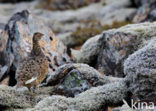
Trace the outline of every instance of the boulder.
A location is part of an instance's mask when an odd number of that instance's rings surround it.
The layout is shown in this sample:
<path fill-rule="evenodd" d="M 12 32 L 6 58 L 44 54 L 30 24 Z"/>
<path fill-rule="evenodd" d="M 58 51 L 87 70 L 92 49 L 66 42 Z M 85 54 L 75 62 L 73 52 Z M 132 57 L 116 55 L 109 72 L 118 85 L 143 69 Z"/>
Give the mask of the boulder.
<path fill-rule="evenodd" d="M 79 8 L 83 6 L 89 5 L 89 4 L 98 2 L 101 0 L 73 0 L 75 1 L 67 0 L 58 0 L 60 1 L 56 0 L 47 0 L 43 1 L 39 1 L 41 2 L 40 5 L 42 7 L 45 9 L 52 10 L 64 10 L 71 9 L 75 9 Z"/>
<path fill-rule="evenodd" d="M 117 105 L 122 104 L 122 100 L 125 98 L 126 98 L 127 91 L 126 90 L 126 86 L 123 81 L 124 80 L 121 80 L 119 81 L 101 86 L 100 86 L 93 88 L 90 89 L 78 95 L 74 98 L 69 98 L 62 96 L 54 95 L 50 97 L 48 97 L 39 102 L 34 108 L 30 108 L 25 111 L 34 111 L 36 110 L 41 111 L 45 110 L 46 111 L 58 111 L 62 110 L 69 111 L 84 111 L 82 110 L 89 111 L 96 111 L 94 110 L 102 111 L 106 111 L 107 107 L 107 105 Z"/>
<path fill-rule="evenodd" d="M 134 23 L 138 23 L 148 21 L 155 21 L 156 19 L 156 15 L 155 11 L 156 9 L 156 5 L 155 7 L 156 0 L 140 0 L 142 1 L 138 0 L 131 0 L 137 7 L 138 5 L 138 8 L 136 12 L 132 15 L 132 20 Z"/>
<path fill-rule="evenodd" d="M 154 102 L 155 105 L 156 103 L 156 67 L 155 69 L 156 65 L 155 63 L 156 59 L 156 54 L 155 56 L 156 50 L 156 40 L 154 36 L 153 40 L 152 38 L 149 43 L 142 48 L 137 51 L 128 57 L 124 63 L 124 72 L 128 81 L 129 87 L 129 91 L 131 91 L 133 95 L 137 97 L 141 100 L 148 102 Z"/>
<path fill-rule="evenodd" d="M 91 88 L 91 87 L 95 87 L 101 85 L 102 85 L 113 82 L 121 80 L 120 78 L 109 77 L 100 75 L 100 73 L 98 71 L 91 67 L 86 64 L 73 64 L 69 63 L 71 64 L 66 64 L 59 67 L 57 71 L 53 72 L 56 74 L 51 75 L 47 80 L 47 85 L 45 86 L 53 86 L 57 85 L 55 91 L 54 90 L 53 94 L 57 94 L 62 95 L 69 97 L 74 97 L 79 94 Z"/>
<path fill-rule="evenodd" d="M 69 5 L 76 4 L 85 4 L 85 2 L 90 5 L 74 10 L 70 9 L 70 10 L 53 11 L 53 12 L 47 10 L 43 10 L 41 6 L 39 5 L 43 5 L 46 3 L 41 4 L 40 1 L 33 1 L 29 3 L 18 3 L 14 5 L 9 4 L 5 4 L 1 5 L 0 3 L 0 20 L 4 22 L 3 23 L 7 22 L 11 15 L 22 10 L 27 9 L 27 7 L 29 7 L 29 11 L 34 14 L 40 17 L 46 24 L 48 26 L 54 31 L 56 35 L 63 43 L 69 47 L 72 47 L 76 45 L 80 45 L 86 41 L 89 38 L 96 35 L 101 33 L 104 29 L 102 28 L 97 28 L 97 26 L 92 26 L 88 27 L 91 29 L 87 30 L 88 29 L 88 28 L 83 21 L 92 23 L 92 21 L 98 21 L 98 23 L 101 23 L 102 27 L 110 25 L 112 25 L 114 21 L 121 22 L 125 22 L 127 17 L 131 14 L 137 10 L 134 8 L 130 8 L 131 2 L 128 0 L 111 0 L 111 2 L 107 0 L 103 2 L 93 3 L 95 4 L 89 4 L 100 0 L 78 0 L 74 1 L 68 0 L 68 2 L 70 1 Z M 63 8 L 62 5 L 58 5 L 63 2 L 63 5 L 69 3 L 64 3 L 64 0 L 59 1 L 55 0 L 46 0 L 48 1 L 52 1 L 52 7 L 54 6 Z M 77 32 L 77 30 L 79 35 L 83 35 L 79 37 L 72 36 L 75 35 L 74 32 Z M 45 9 L 49 6 L 45 5 Z M 79 31 L 79 28 L 83 29 Z M 62 15 L 66 15 L 64 16 L 62 18 Z M 83 31 L 83 30 L 85 30 L 87 31 Z M 57 5 L 54 4 L 56 3 Z"/>
<path fill-rule="evenodd" d="M 44 37 L 41 39 L 40 44 L 42 48 L 42 49 L 46 56 L 49 62 L 49 73 L 51 73 L 56 70 L 57 67 L 66 63 L 70 62 L 70 59 L 66 52 L 66 48 L 55 36 L 51 29 L 48 28 L 44 23 L 44 22 L 37 17 L 25 10 L 24 11 L 14 14 L 9 21 L 6 27 L 9 35 L 8 45 L 7 43 L 8 50 L 7 50 L 10 56 L 13 60 L 12 64 L 15 71 L 18 65 L 18 61 L 23 58 L 27 56 L 30 52 L 32 48 L 32 37 L 35 32 L 40 32 L 44 34 Z"/>
<path fill-rule="evenodd" d="M 40 32 L 44 34 L 44 37 L 41 39 L 40 44 L 42 49 L 46 56 L 48 61 L 49 61 L 49 73 L 47 74 L 52 74 L 59 66 L 65 64 L 63 63 L 67 63 L 71 62 L 70 57 L 68 56 L 66 48 L 61 41 L 59 41 L 58 37 L 57 39 L 51 29 L 48 28 L 41 19 L 30 13 L 26 10 L 21 11 L 23 12 L 19 12 L 13 15 L 10 19 L 5 27 L 5 31 L 1 31 L 1 36 L 0 43 L 2 44 L 1 46 L 0 55 L 2 60 L 0 62 L 1 65 L 0 70 L 2 74 L 0 74 L 1 75 L 0 78 L 10 67 L 9 74 L 9 75 L 13 77 L 10 78 L 14 78 L 15 72 L 18 66 L 18 62 L 23 58 L 27 57 L 30 52 L 32 48 L 32 37 L 35 32 Z M 12 85 L 15 85 L 15 82 L 13 82 Z M 15 80 L 11 80 L 11 82 L 13 81 Z"/>
<path fill-rule="evenodd" d="M 5 25 L 1 24 L 0 27 L 0 82 L 2 79 L 8 71 L 10 67 L 10 62 L 8 54 L 6 50 L 8 48 L 6 48 L 8 40 L 8 35 L 6 31 L 4 29 Z"/>
<path fill-rule="evenodd" d="M 111 30 L 105 31 L 101 34 L 94 37 L 86 41 L 80 50 L 72 50 L 72 55 L 76 62 L 85 63 L 89 64 L 97 68 L 98 70 L 106 75 L 110 75 L 114 76 L 123 77 L 125 76 L 123 72 L 123 63 L 126 58 L 128 58 L 128 56 L 140 48 L 144 44 L 146 44 L 146 41 L 150 40 L 152 37 L 156 35 L 155 31 L 154 31 L 156 28 L 156 22 L 152 23 L 148 23 L 147 21 L 147 23 L 127 25 L 117 29 L 113 29 Z"/>

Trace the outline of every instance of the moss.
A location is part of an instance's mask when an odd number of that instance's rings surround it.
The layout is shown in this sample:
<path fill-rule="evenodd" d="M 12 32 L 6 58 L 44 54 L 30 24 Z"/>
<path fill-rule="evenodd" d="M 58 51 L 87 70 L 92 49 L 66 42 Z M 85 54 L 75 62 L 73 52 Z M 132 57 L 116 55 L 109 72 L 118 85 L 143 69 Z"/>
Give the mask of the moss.
<path fill-rule="evenodd" d="M 63 10 L 72 9 L 76 9 L 81 7 L 86 6 L 92 3 L 98 2 L 101 0 L 42 0 L 39 5 L 39 6 L 36 7 L 39 8 L 43 8 L 49 10 Z"/>
<path fill-rule="evenodd" d="M 84 27 L 78 27 L 77 30 L 72 33 L 71 36 L 75 41 L 76 39 L 76 45 L 82 45 L 88 38 L 92 37 L 101 33 L 105 30 L 111 29 L 114 28 L 118 28 L 120 27 L 128 24 L 132 22 L 128 21 L 123 21 L 121 22 L 115 21 L 111 24 L 113 25 L 107 25 L 109 24 L 104 25 L 100 25 L 102 24 L 98 21 L 96 20 L 90 20 L 86 21 L 82 21 L 80 22 L 84 24 Z"/>

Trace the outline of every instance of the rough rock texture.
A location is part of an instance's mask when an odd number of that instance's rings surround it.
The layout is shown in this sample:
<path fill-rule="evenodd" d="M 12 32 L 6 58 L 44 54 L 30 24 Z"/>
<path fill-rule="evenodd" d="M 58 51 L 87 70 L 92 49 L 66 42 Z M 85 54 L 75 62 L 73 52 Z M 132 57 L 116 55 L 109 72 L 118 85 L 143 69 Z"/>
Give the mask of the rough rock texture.
<path fill-rule="evenodd" d="M 3 21 L 5 24 L 12 14 L 13 14 L 24 9 L 27 9 L 28 6 L 30 11 L 34 14 L 38 15 L 44 22 L 45 20 L 46 25 L 51 27 L 54 32 L 55 32 L 56 36 L 62 40 L 65 45 L 69 46 L 77 44 L 80 45 L 80 43 L 72 36 L 72 32 L 76 30 L 77 30 L 78 27 L 82 27 L 83 28 L 85 26 L 83 22 L 82 21 L 96 20 L 102 24 L 100 25 L 110 25 L 115 21 L 122 22 L 120 21 L 125 21 L 128 16 L 136 10 L 135 8 L 130 8 L 131 2 L 128 0 L 111 0 L 113 2 L 109 2 L 111 1 L 109 0 L 106 0 L 106 5 L 102 5 L 104 4 L 102 2 L 94 4 L 75 10 L 56 11 L 50 12 L 52 11 L 43 10 L 37 5 L 41 3 L 37 0 L 29 3 L 20 3 L 13 5 L 8 4 L 2 5 L 0 3 L 0 21 Z M 70 0 L 71 2 L 75 2 L 75 0 L 74 1 Z M 62 15 L 66 15 L 64 16 L 62 18 Z M 84 39 L 83 42 L 85 41 Z M 87 0 L 83 0 L 85 1 Z M 94 1 L 96 0 L 92 0 Z M 37 8 L 38 6 L 38 10 Z"/>
<path fill-rule="evenodd" d="M 117 29 L 110 30 L 103 33 L 112 33 L 116 34 L 117 32 L 122 35 L 121 31 L 122 32 L 133 35 L 129 37 L 136 37 L 136 42 L 137 44 L 134 49 L 133 54 L 129 54 L 129 57 L 123 59 L 125 60 L 123 69 L 126 76 L 124 79 L 109 77 L 101 75 L 93 68 L 87 65 L 83 64 L 66 64 L 59 67 L 57 71 L 53 72 L 54 75 L 51 75 L 47 81 L 47 82 L 50 87 L 45 86 L 40 88 L 40 91 L 37 91 L 35 97 L 31 100 L 36 102 L 32 106 L 25 108 L 29 111 L 37 111 L 35 110 L 44 111 L 42 110 L 51 111 L 51 110 L 58 111 L 62 110 L 71 111 L 93 111 L 97 110 L 102 111 L 108 108 L 106 106 L 118 106 L 123 104 L 123 99 L 127 101 L 127 103 L 130 101 L 131 93 L 136 96 L 142 100 L 143 99 L 147 101 L 152 100 L 155 102 L 156 82 L 155 69 L 156 37 L 155 38 L 156 32 L 155 33 L 156 25 L 155 21 L 154 23 L 150 23 L 136 24 L 130 25 Z M 71 89 L 83 84 L 84 83 L 88 83 L 87 85 L 91 84 L 91 88 L 85 91 L 84 89 L 80 94 L 75 94 L 73 98 L 57 95 L 55 95 L 59 93 L 55 93 L 57 87 L 61 84 L 65 86 L 64 88 L 71 88 Z M 88 41 L 91 41 L 87 43 L 89 47 L 89 45 L 95 47 L 95 45 L 90 43 L 96 43 L 96 36 Z M 104 38 L 100 41 L 105 40 L 105 39 L 109 41 L 106 36 L 101 34 L 97 36 L 98 39 Z M 24 94 L 25 96 L 32 97 L 24 92 L 20 91 L 20 94 Z M 11 102 L 8 104 L 6 104 L 6 108 L 10 108 L 9 104 L 14 104 Z M 11 91 L 13 95 L 17 96 L 16 95 L 17 91 Z M 76 79 L 76 82 L 72 84 L 72 83 L 68 81 L 72 81 Z M 6 91 L 5 94 L 8 95 L 10 94 L 10 91 Z M 29 99 L 24 103 L 30 103 Z M 0 102 L 6 100 L 4 97 Z M 1 96 L 5 93 L 0 93 L 0 97 Z M 15 98 L 12 99 L 16 102 Z M 85 54 L 89 57 L 91 56 Z M 1 91 L 3 92 L 3 87 Z M 2 105 L 5 105 L 4 102 Z M 19 98 L 21 97 L 19 94 Z M 72 85 L 77 84 L 79 85 Z M 93 41 L 90 40 L 93 39 Z M 24 108 L 24 106 L 21 107 Z"/>
<path fill-rule="evenodd" d="M 2 85 L 0 85 L 0 99 L 1 97 L 0 102 L 0 106 L 6 107 L 21 108 L 25 108 L 33 106 L 31 105 L 33 102 L 33 100 L 32 102 L 30 97 L 28 97 L 28 96 L 16 91 L 14 88 Z"/>
<path fill-rule="evenodd" d="M 97 56 L 100 52 L 102 48 L 104 43 L 104 39 L 101 33 L 100 35 L 94 36 L 96 37 L 91 38 L 85 42 L 85 43 L 80 50 L 72 50 L 71 49 L 73 58 L 75 58 L 76 62 L 91 64 L 92 60 L 93 62 Z"/>
<path fill-rule="evenodd" d="M 124 72 L 127 76 L 127 78 L 129 81 L 129 89 L 134 95 L 139 97 L 142 101 L 142 99 L 145 101 L 152 102 L 152 101 L 156 103 L 156 63 L 155 65 L 156 59 L 156 54 L 155 56 L 156 50 L 156 40 L 154 39 L 152 39 L 147 45 L 137 51 L 133 54 L 129 56 L 129 58 L 125 61 L 124 66 Z"/>
<path fill-rule="evenodd" d="M 1 111 L 8 111 L 6 110 L 11 111 L 9 110 L 14 111 L 15 109 L 19 109 L 17 111 L 23 110 L 22 111 L 26 108 L 31 108 L 35 106 L 38 102 L 44 98 L 49 97 L 51 93 L 54 89 L 53 87 L 46 87 L 38 88 L 33 95 L 28 92 L 24 87 L 19 89 L 18 90 L 13 87 L 8 86 L 4 85 L 0 85 L 0 107 Z"/>
<path fill-rule="evenodd" d="M 156 19 L 156 7 L 155 3 L 156 5 L 156 0 L 131 0 L 135 5 L 139 7 L 135 13 L 136 14 L 131 15 L 133 16 L 133 22 L 136 23 L 147 21 L 155 21 Z"/>
<path fill-rule="evenodd" d="M 32 37 L 35 32 L 40 32 L 44 34 L 44 37 L 41 39 L 40 44 L 45 55 L 46 55 L 47 59 L 49 62 L 49 74 L 53 74 L 51 73 L 56 70 L 57 67 L 66 63 L 70 62 L 70 59 L 66 52 L 66 47 L 57 39 L 53 33 L 49 28 L 45 26 L 44 22 L 35 16 L 29 13 L 28 11 L 24 10 L 24 11 L 14 14 L 11 18 L 6 26 L 6 29 L 5 29 L 9 36 L 7 44 L 7 47 L 6 51 L 8 52 L 9 56 L 6 60 L 10 60 L 10 64 L 12 65 L 11 70 L 15 72 L 18 65 L 19 60 L 20 60 L 25 57 L 27 57 L 30 52 L 32 48 Z"/>
<path fill-rule="evenodd" d="M 58 68 L 58 70 L 54 72 L 56 74 L 51 75 L 47 80 L 47 84 L 48 86 L 52 86 L 57 85 L 55 94 L 59 94 L 72 97 L 92 87 L 93 87 L 106 84 L 109 83 L 121 80 L 120 78 L 109 77 L 101 75 L 100 74 L 100 73 L 93 68 L 85 64 L 65 64 Z"/>
<path fill-rule="evenodd" d="M 42 110 L 51 111 L 58 111 L 62 110 L 71 111 L 84 111 L 82 110 L 89 111 L 93 111 L 97 110 L 101 111 L 104 110 L 105 107 L 111 103 L 111 105 L 115 105 L 120 104 L 122 103 L 122 99 L 126 98 L 126 96 L 125 96 L 127 92 L 125 91 L 126 87 L 122 80 L 117 82 L 101 86 L 96 87 L 86 91 L 80 94 L 74 98 L 68 98 L 61 96 L 54 96 L 48 97 L 39 102 L 33 109 L 29 109 L 26 111 L 33 111 L 37 110 L 42 111 Z"/>
<path fill-rule="evenodd" d="M 120 76 L 120 77 L 124 76 L 123 73 L 123 63 L 126 58 L 135 51 L 146 43 L 147 40 L 156 35 L 155 31 L 153 30 L 156 30 L 156 22 L 152 23 L 148 23 L 136 24 L 129 25 L 116 29 L 105 31 L 101 34 L 90 39 L 86 41 L 80 50 L 72 50 L 72 54 L 75 59 L 77 62 L 90 64 L 95 66 L 95 61 L 97 60 L 96 65 L 97 63 L 96 67 L 105 74 L 107 75 Z"/>
<path fill-rule="evenodd" d="M 98 2 L 101 0 L 77 0 L 71 1 L 73 0 L 44 0 L 43 2 L 42 0 L 40 6 L 44 8 L 44 9 L 53 10 L 59 10 L 72 9 L 76 9 L 83 6 L 89 5 L 89 4 Z"/>
<path fill-rule="evenodd" d="M 87 7 L 85 7 L 75 11 L 66 11 L 62 13 L 67 16 L 64 18 L 58 19 L 56 18 L 61 18 L 58 16 L 62 16 L 58 13 L 54 13 L 54 19 L 55 23 L 48 23 L 54 25 L 51 25 L 52 29 L 57 32 L 59 31 L 58 37 L 62 40 L 64 44 L 70 47 L 70 46 L 75 45 L 81 45 L 77 39 L 78 38 L 74 37 L 72 31 L 78 30 L 80 28 L 78 27 L 85 28 L 85 24 L 82 22 L 80 22 L 84 20 L 86 21 L 93 20 L 97 20 L 102 26 L 107 25 L 111 25 L 115 21 L 121 22 L 122 21 L 126 21 L 126 18 L 136 10 L 132 8 L 128 8 L 128 7 L 130 4 L 128 0 L 124 0 L 120 1 L 116 0 L 117 1 L 114 1 L 108 5 L 104 6 L 101 4 L 94 4 Z M 95 27 L 96 28 L 92 31 L 98 31 L 99 29 Z M 82 44 L 85 40 L 82 39 Z M 68 24 L 63 24 L 66 22 L 68 22 Z M 88 38 L 92 37 L 91 35 L 90 37 L 86 37 Z M 86 33 L 88 33 L 87 30 Z M 94 29 L 94 26 L 92 26 L 93 27 Z M 49 22 L 51 22 L 50 20 Z M 84 38 L 86 38 L 85 36 Z"/>
<path fill-rule="evenodd" d="M 10 64 L 8 59 L 8 55 L 6 49 L 6 47 L 8 39 L 8 35 L 6 31 L 4 29 L 4 25 L 1 25 L 0 30 L 0 80 L 1 80 L 4 74 L 9 70 Z"/>

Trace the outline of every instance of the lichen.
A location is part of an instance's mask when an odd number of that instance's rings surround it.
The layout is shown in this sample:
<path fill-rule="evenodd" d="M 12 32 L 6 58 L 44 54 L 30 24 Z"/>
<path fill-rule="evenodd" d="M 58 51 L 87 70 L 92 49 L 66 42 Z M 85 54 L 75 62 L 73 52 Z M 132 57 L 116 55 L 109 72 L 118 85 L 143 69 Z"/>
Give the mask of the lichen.
<path fill-rule="evenodd" d="M 43 8 L 49 10 L 64 10 L 71 9 L 75 9 L 89 5 L 89 4 L 98 2 L 101 0 L 42 0 L 38 6 L 36 7 L 39 8 Z"/>
<path fill-rule="evenodd" d="M 77 30 L 72 33 L 71 36 L 75 41 L 76 39 L 76 46 L 78 45 L 82 45 L 88 38 L 92 37 L 101 33 L 105 30 L 111 29 L 114 28 L 118 28 L 120 27 L 128 24 L 132 22 L 128 21 L 120 21 L 122 22 L 114 21 L 111 25 L 105 24 L 107 25 L 102 25 L 99 21 L 95 20 L 90 20 L 86 21 L 82 21 L 80 22 L 84 24 L 84 27 L 78 27 Z"/>

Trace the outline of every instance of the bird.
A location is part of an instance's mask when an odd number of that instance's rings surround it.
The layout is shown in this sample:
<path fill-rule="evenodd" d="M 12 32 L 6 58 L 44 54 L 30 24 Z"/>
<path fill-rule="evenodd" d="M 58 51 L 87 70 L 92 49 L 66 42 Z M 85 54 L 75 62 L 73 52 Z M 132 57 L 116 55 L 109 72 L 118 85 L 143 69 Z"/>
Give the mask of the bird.
<path fill-rule="evenodd" d="M 16 74 L 15 79 L 16 77 L 17 83 L 16 88 L 18 88 L 22 86 L 23 86 L 27 87 L 30 92 L 34 91 L 42 81 L 46 78 L 46 74 L 48 73 L 48 68 L 49 64 L 47 59 L 46 58 L 45 54 L 43 52 L 39 43 L 40 40 L 43 36 L 43 34 L 39 32 L 35 32 L 32 39 L 33 45 L 32 49 L 29 55 L 21 60 L 20 61 L 18 64 L 17 71 L 16 69 Z"/>

